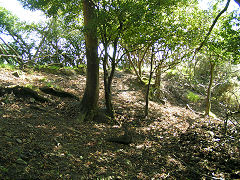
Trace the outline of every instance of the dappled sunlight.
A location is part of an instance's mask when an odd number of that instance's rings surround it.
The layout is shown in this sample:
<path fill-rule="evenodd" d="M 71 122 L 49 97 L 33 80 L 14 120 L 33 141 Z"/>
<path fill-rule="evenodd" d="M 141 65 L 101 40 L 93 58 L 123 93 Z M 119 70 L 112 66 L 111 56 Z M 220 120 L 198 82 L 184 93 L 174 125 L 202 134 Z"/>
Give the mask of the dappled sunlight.
<path fill-rule="evenodd" d="M 18 85 L 27 85 L 29 83 L 33 83 L 35 81 L 40 81 L 45 78 L 45 76 L 39 73 L 33 72 L 35 73 L 30 74 L 19 70 L 15 71 L 17 73 L 17 77 L 16 74 L 14 77 L 13 73 L 14 74 L 12 70 L 4 69 L 5 68 L 0 68 L 0 80 L 4 82 L 8 82 L 10 84 L 16 84 L 17 81 L 18 83 Z"/>
<path fill-rule="evenodd" d="M 173 179 L 240 179 L 240 125 L 239 121 L 240 107 L 240 77 L 239 66 L 240 60 L 239 42 L 240 30 L 236 27 L 240 24 L 239 11 L 229 11 L 234 3 L 215 0 L 208 4 L 208 8 L 201 9 L 201 0 L 193 1 L 128 0 L 106 1 L 79 0 L 73 1 L 20 0 L 12 6 L 11 0 L 3 2 L 0 10 L 0 179 L 110 179 L 138 179 L 142 180 Z M 46 22 L 32 23 L 20 21 L 17 12 L 19 8 L 15 5 L 21 6 L 33 11 L 42 11 L 48 18 Z"/>
<path fill-rule="evenodd" d="M 189 163 L 195 163 L 194 167 L 199 168 L 203 167 L 208 168 L 214 167 L 208 159 L 201 160 L 200 156 L 213 157 L 220 158 L 220 154 L 215 155 L 214 148 L 219 147 L 215 144 L 220 143 L 221 138 L 218 133 L 218 128 L 215 130 L 209 129 L 203 132 L 202 127 L 209 127 L 205 124 L 213 123 L 217 123 L 217 120 L 211 120 L 202 118 L 186 107 L 182 107 L 171 104 L 169 101 L 164 104 L 159 104 L 152 101 L 149 102 L 149 116 L 144 119 L 143 114 L 145 103 L 145 99 L 144 89 L 140 87 L 132 85 L 132 75 L 125 75 L 119 72 L 119 78 L 115 77 L 115 87 L 113 87 L 113 104 L 115 108 L 117 124 L 113 125 L 93 122 L 81 123 L 75 121 L 78 102 L 71 99 L 55 97 L 48 95 L 52 102 L 41 103 L 29 98 L 18 98 L 13 95 L 1 97 L 1 101 L 0 107 L 4 110 L 0 113 L 2 126 L 0 129 L 6 136 L 2 139 L 3 149 L 0 153 L 1 157 L 9 152 L 13 153 L 7 156 L 13 163 L 18 159 L 17 163 L 28 164 L 28 173 L 32 173 L 32 169 L 41 169 L 41 171 L 59 171 L 54 167 L 62 167 L 63 171 L 73 171 L 80 174 L 84 172 L 93 171 L 98 176 L 112 172 L 118 171 L 119 176 L 128 176 L 129 173 L 133 173 L 135 177 L 146 179 L 153 177 L 157 179 L 181 176 L 185 174 L 192 176 L 197 173 L 190 167 Z M 12 77 L 11 72 L 7 72 L 6 75 L 13 84 L 24 84 L 28 78 L 27 84 L 31 84 L 34 88 L 49 83 L 54 86 L 75 94 L 81 96 L 84 90 L 85 77 L 80 75 L 67 77 L 64 75 L 51 75 L 39 72 L 34 75 L 26 73 L 24 79 Z M 109 137 L 124 134 L 122 127 L 125 123 L 132 134 L 133 141 L 128 146 L 121 144 L 106 141 Z M 101 76 L 100 81 L 100 107 L 104 108 L 104 97 L 103 80 Z M 7 81 L 1 81 L 1 83 L 10 83 Z M 236 148 L 231 151 L 239 151 Z"/>

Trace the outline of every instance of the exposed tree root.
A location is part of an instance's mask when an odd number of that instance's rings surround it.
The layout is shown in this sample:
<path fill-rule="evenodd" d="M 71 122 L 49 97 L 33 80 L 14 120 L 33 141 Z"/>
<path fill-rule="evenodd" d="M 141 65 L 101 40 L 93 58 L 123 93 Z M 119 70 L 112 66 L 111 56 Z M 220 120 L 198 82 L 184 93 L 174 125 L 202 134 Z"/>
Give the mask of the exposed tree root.
<path fill-rule="evenodd" d="M 17 85 L 18 86 L 8 87 L 0 87 L 0 97 L 6 94 L 10 94 L 12 93 L 18 98 L 33 98 L 37 101 L 44 103 L 46 102 L 50 102 L 50 99 L 48 99 L 38 94 L 38 92 L 30 88 Z M 59 97 L 66 98 L 72 98 L 78 100 L 80 99 L 76 96 L 68 92 L 57 90 L 54 89 L 49 87 L 40 87 L 39 89 L 43 92 L 47 94 L 48 94 Z"/>
<path fill-rule="evenodd" d="M 13 93 L 16 97 L 21 98 L 33 98 L 37 101 L 45 103 L 43 102 L 49 102 L 50 100 L 46 98 L 41 96 L 35 91 L 30 88 L 21 86 L 16 85 L 18 86 L 10 87 L 0 87 L 0 96 L 3 96 L 5 94 L 9 94 Z"/>
<path fill-rule="evenodd" d="M 54 89 L 54 88 L 49 87 L 45 86 L 46 87 L 40 87 L 39 89 L 43 92 L 47 94 L 53 95 L 54 96 L 63 97 L 72 98 L 78 100 L 80 99 L 76 96 L 68 92 L 63 91 Z"/>

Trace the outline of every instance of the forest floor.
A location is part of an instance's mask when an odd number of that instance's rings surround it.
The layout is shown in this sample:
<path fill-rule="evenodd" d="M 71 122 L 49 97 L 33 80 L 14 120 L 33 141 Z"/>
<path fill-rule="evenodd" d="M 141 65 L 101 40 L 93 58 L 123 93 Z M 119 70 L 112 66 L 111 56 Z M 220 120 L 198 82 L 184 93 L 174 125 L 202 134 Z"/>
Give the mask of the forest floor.
<path fill-rule="evenodd" d="M 78 101 L 71 98 L 63 98 L 47 95 L 38 90 L 39 94 L 51 100 L 45 103 L 39 102 L 31 98 L 18 97 L 13 94 L 6 94 L 0 97 L 0 179 L 240 179 L 240 152 L 239 131 L 233 126 L 229 126 L 227 136 L 223 135 L 223 120 L 203 117 L 201 113 L 194 110 L 179 100 L 174 94 L 177 90 L 171 81 L 166 89 L 169 98 L 162 104 L 150 100 L 149 114 L 148 118 L 143 118 L 145 99 L 144 101 L 145 88 L 138 83 L 134 75 L 118 71 L 113 81 L 113 102 L 116 113 L 116 118 L 119 124 L 128 124 L 133 134 L 133 143 L 125 145 L 105 141 L 121 131 L 121 126 L 97 122 L 76 122 L 76 110 L 73 105 Z M 0 87 L 12 86 L 16 85 L 30 87 L 34 89 L 44 86 L 52 86 L 73 94 L 81 98 L 83 94 L 85 85 L 85 76 L 75 74 L 70 76 L 66 75 L 45 73 L 28 70 L 27 72 L 18 70 L 18 75 L 7 69 L 0 69 Z M 104 97 L 103 80 L 101 74 L 100 83 L 100 95 L 99 106 L 104 108 Z M 169 89 L 176 89 L 171 93 Z"/>

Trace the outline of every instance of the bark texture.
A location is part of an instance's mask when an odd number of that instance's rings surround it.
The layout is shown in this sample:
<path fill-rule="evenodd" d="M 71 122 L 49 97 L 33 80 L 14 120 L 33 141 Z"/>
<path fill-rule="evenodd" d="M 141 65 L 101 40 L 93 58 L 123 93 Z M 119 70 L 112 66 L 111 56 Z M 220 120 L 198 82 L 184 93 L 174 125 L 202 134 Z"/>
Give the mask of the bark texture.
<path fill-rule="evenodd" d="M 98 110 L 99 88 L 99 68 L 98 49 L 97 28 L 95 21 L 96 21 L 95 7 L 94 3 L 90 0 L 83 0 L 83 14 L 84 18 L 85 34 L 86 55 L 87 61 L 87 67 L 86 86 L 83 98 L 81 102 L 80 109 L 80 114 L 78 118 L 78 120 L 82 121 L 83 120 L 93 120 L 94 116 L 96 115 Z"/>

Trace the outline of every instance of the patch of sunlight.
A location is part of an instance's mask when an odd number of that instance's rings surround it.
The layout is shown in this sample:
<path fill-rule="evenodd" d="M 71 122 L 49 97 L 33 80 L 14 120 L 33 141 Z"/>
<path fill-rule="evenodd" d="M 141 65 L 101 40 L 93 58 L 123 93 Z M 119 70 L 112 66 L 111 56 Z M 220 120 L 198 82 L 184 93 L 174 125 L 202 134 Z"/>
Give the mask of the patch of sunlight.
<path fill-rule="evenodd" d="M 216 119 L 218 119 L 218 118 L 215 114 L 210 111 L 209 113 L 209 117 Z"/>

